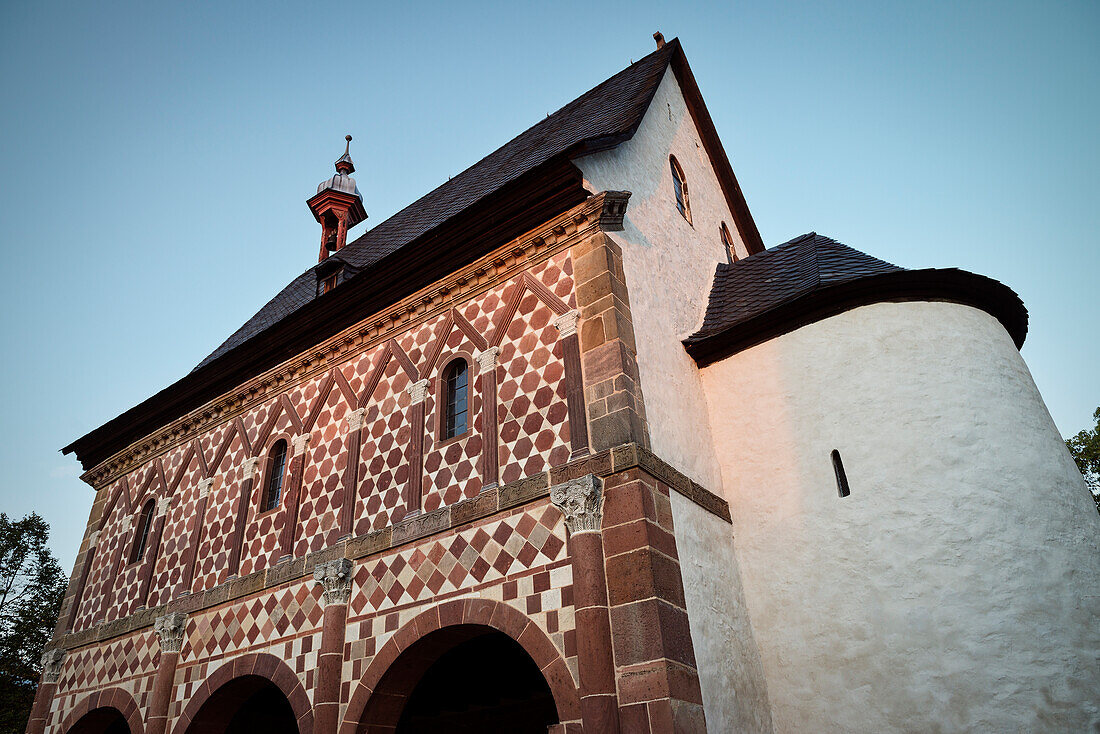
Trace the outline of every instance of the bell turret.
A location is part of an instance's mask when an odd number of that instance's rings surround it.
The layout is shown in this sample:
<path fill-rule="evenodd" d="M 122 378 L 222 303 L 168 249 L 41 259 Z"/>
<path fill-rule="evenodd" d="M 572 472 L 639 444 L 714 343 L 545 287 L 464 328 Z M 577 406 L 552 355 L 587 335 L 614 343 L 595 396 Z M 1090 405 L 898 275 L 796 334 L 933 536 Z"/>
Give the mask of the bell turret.
<path fill-rule="evenodd" d="M 307 200 L 307 204 L 317 220 L 322 226 L 322 234 L 319 261 L 323 260 L 330 254 L 341 249 L 346 243 L 348 230 L 367 218 L 361 195 L 357 188 L 355 180 L 350 176 L 355 170 L 350 154 L 351 135 L 346 135 L 347 146 L 344 153 L 335 163 L 336 174 L 318 185 L 316 194 Z"/>

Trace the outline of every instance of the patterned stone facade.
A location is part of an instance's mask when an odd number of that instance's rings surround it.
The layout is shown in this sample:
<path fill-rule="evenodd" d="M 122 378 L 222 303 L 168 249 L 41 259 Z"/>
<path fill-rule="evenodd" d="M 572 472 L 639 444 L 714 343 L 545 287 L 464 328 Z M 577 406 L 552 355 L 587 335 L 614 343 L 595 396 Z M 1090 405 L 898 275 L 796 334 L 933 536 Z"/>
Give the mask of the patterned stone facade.
<path fill-rule="evenodd" d="M 579 332 L 601 291 L 590 286 L 578 295 L 574 259 L 586 258 L 586 279 L 600 279 L 600 263 L 614 271 L 612 247 L 601 229 L 608 200 L 621 209 L 624 195 L 596 196 L 526 242 L 510 243 L 486 260 L 499 263 L 517 251 L 530 253 L 434 309 L 405 318 L 358 351 L 335 354 L 298 379 L 268 378 L 279 388 L 207 425 L 193 419 L 163 451 L 126 464 L 115 458 L 87 476 L 103 478 L 57 632 L 58 647 L 67 650 L 45 721 L 45 731 L 63 731 L 111 692 L 148 731 L 185 732 L 216 686 L 261 668 L 293 705 L 301 730 L 354 731 L 362 717 L 372 716 L 371 688 L 402 650 L 452 616 L 454 624 L 480 624 L 510 634 L 536 662 L 554 693 L 562 731 L 605 731 L 620 710 L 637 720 L 637 703 L 617 698 L 615 657 L 644 672 L 643 716 L 703 717 L 683 608 L 670 516 L 660 517 L 658 485 L 677 490 L 722 516 L 724 504 L 627 439 L 644 437 L 644 421 L 623 421 L 617 448 L 606 431 L 588 440 L 605 414 L 585 410 L 586 385 L 612 385 L 637 393 L 635 374 L 620 374 L 631 344 L 626 300 L 614 302 L 619 331 L 588 350 L 584 372 Z M 468 364 L 470 417 L 467 432 L 446 439 L 441 426 L 443 371 L 456 359 Z M 657 546 L 666 563 L 613 571 L 609 557 L 606 580 L 600 538 L 606 511 L 612 522 L 656 530 L 609 542 L 609 550 Z M 647 624 L 648 643 L 618 652 L 611 638 L 612 621 L 640 594 L 647 599 L 667 595 L 668 608 L 622 617 L 617 626 L 633 635 Z M 274 509 L 264 509 L 277 444 L 287 449 L 280 496 Z M 156 509 L 144 553 L 131 562 L 141 509 L 154 499 Z M 649 501 L 610 488 L 650 476 Z M 615 359 L 592 357 L 600 346 L 614 351 Z M 665 702 L 650 713 L 648 697 Z"/>

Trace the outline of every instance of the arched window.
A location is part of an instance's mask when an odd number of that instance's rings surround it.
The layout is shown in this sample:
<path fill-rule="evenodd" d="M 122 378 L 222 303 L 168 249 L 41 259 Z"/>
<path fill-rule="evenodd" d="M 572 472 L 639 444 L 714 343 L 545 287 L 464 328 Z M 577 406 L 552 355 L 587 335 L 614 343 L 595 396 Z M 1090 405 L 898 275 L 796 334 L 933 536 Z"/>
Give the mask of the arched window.
<path fill-rule="evenodd" d="M 132 563 L 136 562 L 143 558 L 153 517 L 155 502 L 151 498 L 144 506 L 138 519 L 135 531 L 135 537 L 130 556 L 129 562 Z"/>
<path fill-rule="evenodd" d="M 735 262 L 739 259 L 734 246 L 731 234 L 725 222 L 722 222 L 720 228 L 720 234 L 722 242 L 727 254 L 728 262 L 731 263 Z"/>
<path fill-rule="evenodd" d="M 670 156 L 669 160 L 672 174 L 677 209 L 690 224 L 691 218 L 688 189 L 686 179 L 680 166 L 674 156 Z"/>
<path fill-rule="evenodd" d="M 266 467 L 267 471 L 266 482 L 261 511 L 268 511 L 277 508 L 280 502 L 284 476 L 286 465 L 287 445 L 286 441 L 280 439 L 272 447 L 268 457 Z"/>
<path fill-rule="evenodd" d="M 448 439 L 465 433 L 468 428 L 468 365 L 464 359 L 459 358 L 451 362 L 444 371 L 443 381 L 444 391 L 444 417 L 442 439 Z"/>

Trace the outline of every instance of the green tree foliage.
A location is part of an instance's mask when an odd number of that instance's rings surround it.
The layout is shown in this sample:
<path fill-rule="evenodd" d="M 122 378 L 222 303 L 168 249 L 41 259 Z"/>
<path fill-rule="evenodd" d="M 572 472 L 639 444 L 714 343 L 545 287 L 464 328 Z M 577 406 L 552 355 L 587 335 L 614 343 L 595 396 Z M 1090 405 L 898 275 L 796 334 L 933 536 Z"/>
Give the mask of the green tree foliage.
<path fill-rule="evenodd" d="M 1100 407 L 1098 407 L 1093 416 L 1096 421 L 1096 426 L 1090 430 L 1083 430 L 1073 437 L 1066 440 L 1066 444 L 1071 454 L 1083 476 L 1096 504 L 1098 512 L 1100 512 Z"/>
<path fill-rule="evenodd" d="M 41 656 L 44 648 L 51 638 L 67 584 L 57 560 L 46 545 L 49 535 L 49 525 L 38 515 L 33 513 L 18 521 L 12 521 L 5 513 L 0 513 L 0 732 L 21 732 L 25 729 L 41 673 Z"/>

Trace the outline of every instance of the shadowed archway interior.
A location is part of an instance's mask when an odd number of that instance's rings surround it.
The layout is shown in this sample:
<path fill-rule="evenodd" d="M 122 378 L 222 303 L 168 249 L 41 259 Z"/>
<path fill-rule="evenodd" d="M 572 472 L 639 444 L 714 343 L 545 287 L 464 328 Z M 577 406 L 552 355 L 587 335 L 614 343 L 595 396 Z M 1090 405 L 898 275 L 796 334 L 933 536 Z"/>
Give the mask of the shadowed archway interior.
<path fill-rule="evenodd" d="M 427 635 L 402 653 L 384 676 L 366 708 L 359 732 L 395 732 L 399 734 L 464 734 L 472 732 L 486 733 L 545 734 L 548 726 L 559 721 L 553 695 L 542 673 L 523 647 L 506 635 L 494 629 L 477 625 L 463 625 L 439 630 Z"/>
<path fill-rule="evenodd" d="M 131 734 L 131 730 L 124 716 L 116 708 L 104 707 L 89 712 L 81 717 L 65 734 Z"/>
<path fill-rule="evenodd" d="M 187 729 L 187 734 L 247 734 L 261 731 L 267 734 L 298 734 L 299 730 L 294 712 L 284 693 L 275 685 L 263 677 L 249 675 L 234 679 L 224 685 L 206 701 Z"/>

